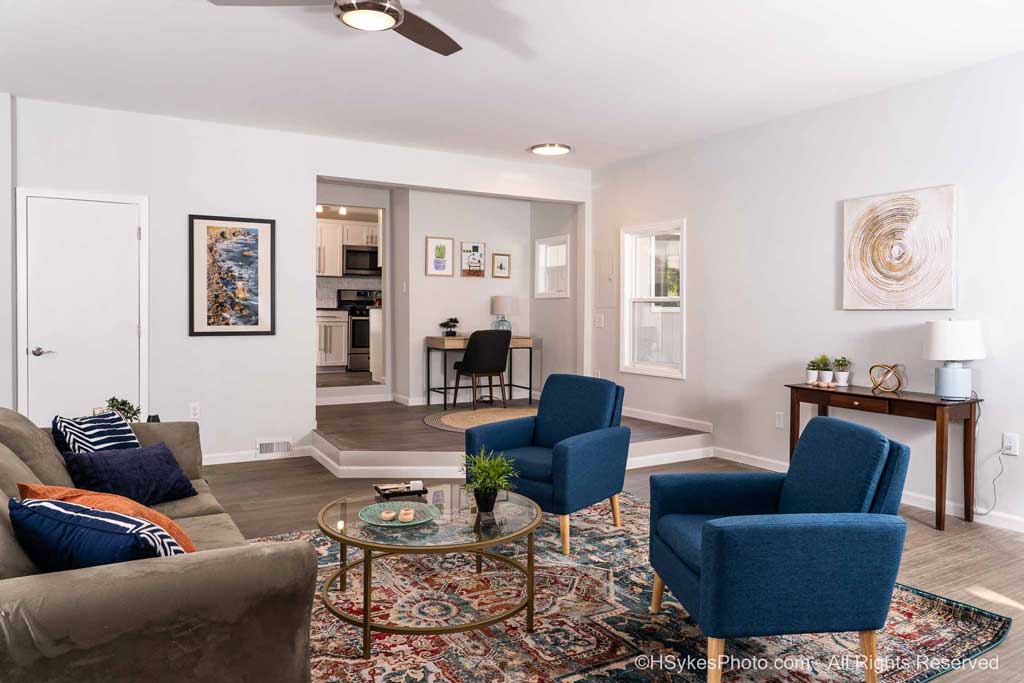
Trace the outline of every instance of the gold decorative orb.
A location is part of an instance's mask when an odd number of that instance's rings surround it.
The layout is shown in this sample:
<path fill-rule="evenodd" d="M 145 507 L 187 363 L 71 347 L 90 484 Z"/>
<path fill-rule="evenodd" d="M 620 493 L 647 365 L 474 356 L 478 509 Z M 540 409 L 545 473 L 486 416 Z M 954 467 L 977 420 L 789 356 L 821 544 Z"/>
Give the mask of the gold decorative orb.
<path fill-rule="evenodd" d="M 869 370 L 869 374 L 873 387 L 873 391 L 879 392 L 892 393 L 899 392 L 902 387 L 903 381 L 899 374 L 896 364 L 875 364 Z"/>

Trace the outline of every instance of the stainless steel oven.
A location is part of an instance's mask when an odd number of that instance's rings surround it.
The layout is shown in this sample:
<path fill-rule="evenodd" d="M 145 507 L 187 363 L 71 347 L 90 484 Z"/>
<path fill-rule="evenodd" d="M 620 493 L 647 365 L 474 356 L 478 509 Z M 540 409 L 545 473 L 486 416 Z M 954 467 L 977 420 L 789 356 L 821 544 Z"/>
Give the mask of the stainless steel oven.
<path fill-rule="evenodd" d="M 337 291 L 339 310 L 344 310 L 348 312 L 349 341 L 348 371 L 366 371 L 370 369 L 370 328 L 368 307 L 374 305 L 378 292 L 363 290 L 342 290 Z"/>
<path fill-rule="evenodd" d="M 343 247 L 342 262 L 342 276 L 381 276 L 382 270 L 378 261 L 378 248 L 374 246 L 358 246 L 348 245 Z"/>

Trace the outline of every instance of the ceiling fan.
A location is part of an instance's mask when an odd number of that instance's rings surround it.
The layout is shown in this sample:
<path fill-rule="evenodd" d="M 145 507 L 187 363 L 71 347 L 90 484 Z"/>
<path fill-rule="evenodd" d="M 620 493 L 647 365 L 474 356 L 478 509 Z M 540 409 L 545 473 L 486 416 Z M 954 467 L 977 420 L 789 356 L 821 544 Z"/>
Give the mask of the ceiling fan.
<path fill-rule="evenodd" d="M 213 4 L 223 6 L 326 6 L 333 5 L 335 17 L 348 26 L 362 31 L 376 31 L 393 30 L 408 39 L 441 55 L 447 56 L 462 50 L 461 46 L 445 33 L 429 22 L 403 8 L 400 0 L 208 0 Z"/>

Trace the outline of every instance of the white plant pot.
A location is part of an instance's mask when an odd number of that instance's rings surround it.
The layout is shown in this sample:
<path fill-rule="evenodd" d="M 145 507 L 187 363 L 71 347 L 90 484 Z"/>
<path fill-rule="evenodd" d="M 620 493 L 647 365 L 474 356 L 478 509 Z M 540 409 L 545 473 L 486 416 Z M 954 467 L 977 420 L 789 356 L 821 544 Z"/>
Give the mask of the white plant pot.
<path fill-rule="evenodd" d="M 815 370 L 806 370 L 807 382 L 808 384 L 812 384 L 818 381 L 819 371 Z"/>
<path fill-rule="evenodd" d="M 818 377 L 818 381 L 822 382 L 831 383 L 833 380 L 834 371 L 830 370 L 819 371 Z"/>
<path fill-rule="evenodd" d="M 849 381 L 850 371 L 835 371 L 835 379 L 838 386 L 844 387 L 849 386 Z"/>

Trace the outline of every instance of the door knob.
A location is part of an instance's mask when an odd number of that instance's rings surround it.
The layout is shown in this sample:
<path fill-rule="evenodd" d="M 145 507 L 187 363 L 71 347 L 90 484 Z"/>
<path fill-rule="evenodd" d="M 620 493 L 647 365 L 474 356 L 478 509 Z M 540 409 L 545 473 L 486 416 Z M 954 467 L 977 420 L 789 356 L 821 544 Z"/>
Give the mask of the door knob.
<path fill-rule="evenodd" d="M 45 350 L 40 347 L 36 347 L 30 351 L 35 356 L 41 356 L 45 354 L 52 354 L 56 352 L 50 350 Z"/>

